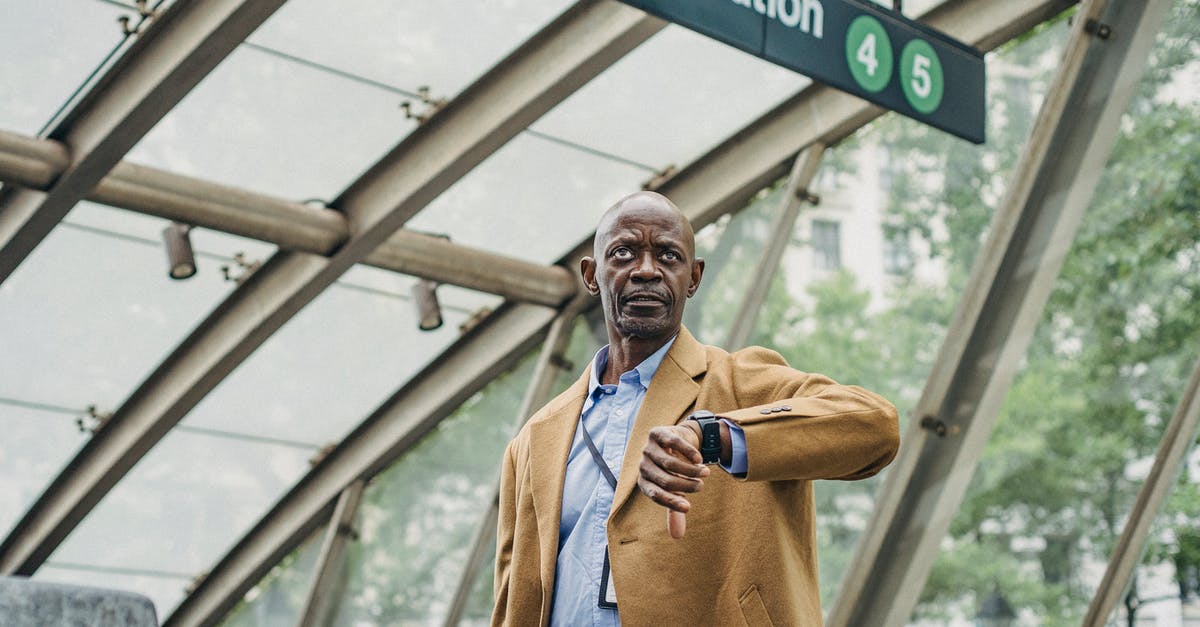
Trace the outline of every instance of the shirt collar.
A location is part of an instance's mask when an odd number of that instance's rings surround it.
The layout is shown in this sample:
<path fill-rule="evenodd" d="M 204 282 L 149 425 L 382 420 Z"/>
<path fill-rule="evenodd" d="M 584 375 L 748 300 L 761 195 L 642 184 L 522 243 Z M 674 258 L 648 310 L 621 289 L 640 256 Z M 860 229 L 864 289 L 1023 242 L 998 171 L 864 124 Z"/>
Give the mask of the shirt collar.
<path fill-rule="evenodd" d="M 635 367 L 631 372 L 621 374 L 622 379 L 628 380 L 627 374 L 636 373 L 636 381 L 644 388 L 648 389 L 648 385 L 676 339 L 677 335 L 668 340 L 665 344 Z M 597 352 L 592 361 L 592 366 L 588 386 L 588 394 L 585 404 L 585 411 L 590 407 L 598 389 L 602 387 L 600 383 L 601 375 L 608 365 L 609 346 L 605 345 Z"/>

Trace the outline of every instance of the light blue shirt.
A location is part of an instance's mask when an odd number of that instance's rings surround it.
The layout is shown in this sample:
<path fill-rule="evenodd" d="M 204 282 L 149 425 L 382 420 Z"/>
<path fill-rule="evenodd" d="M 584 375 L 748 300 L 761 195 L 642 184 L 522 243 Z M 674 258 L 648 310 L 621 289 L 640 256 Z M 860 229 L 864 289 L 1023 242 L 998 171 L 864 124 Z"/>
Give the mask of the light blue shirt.
<path fill-rule="evenodd" d="M 593 359 L 588 391 L 567 461 L 560 522 L 558 554 L 550 625 L 557 627 L 589 625 L 620 626 L 617 610 L 598 607 L 605 551 L 607 547 L 606 523 L 612 508 L 614 492 L 587 449 L 581 429 L 586 428 L 601 455 L 615 475 L 619 474 L 632 425 L 644 399 L 650 382 L 673 343 L 674 338 L 632 370 L 621 375 L 616 385 L 602 385 L 599 380 L 608 363 L 608 346 L 601 348 Z M 745 473 L 748 463 L 744 435 L 737 426 L 725 421 L 730 426 L 733 460 L 726 470 L 733 473 Z"/>

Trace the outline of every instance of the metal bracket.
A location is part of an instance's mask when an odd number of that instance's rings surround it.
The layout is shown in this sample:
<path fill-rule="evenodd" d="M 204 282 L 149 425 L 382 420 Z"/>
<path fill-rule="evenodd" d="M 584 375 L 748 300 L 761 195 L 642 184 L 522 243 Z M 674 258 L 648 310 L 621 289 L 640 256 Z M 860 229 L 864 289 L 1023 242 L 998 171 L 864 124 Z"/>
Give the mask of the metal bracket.
<path fill-rule="evenodd" d="M 797 189 L 795 193 L 795 198 L 801 201 L 809 204 L 813 206 L 819 206 L 821 203 L 821 196 L 811 192 L 807 189 Z"/>
<path fill-rule="evenodd" d="M 75 423 L 81 432 L 89 432 L 93 435 L 105 426 L 113 416 L 112 412 L 100 412 L 95 404 L 86 407 L 86 415 L 77 417 Z"/>
<path fill-rule="evenodd" d="M 158 17 L 159 12 L 148 7 L 148 0 L 135 0 L 135 7 L 139 16 L 139 20 L 136 25 L 130 26 L 131 18 L 128 16 L 121 16 L 116 19 L 121 26 L 122 31 L 125 36 L 137 35 L 141 33 L 148 22 Z"/>
<path fill-rule="evenodd" d="M 204 571 L 195 576 L 185 587 L 184 591 L 186 595 L 190 595 L 202 585 L 209 575 L 209 571 Z"/>
<path fill-rule="evenodd" d="M 678 170 L 677 165 L 671 164 L 657 172 L 648 180 L 642 184 L 642 189 L 646 191 L 654 191 L 658 189 L 677 174 Z"/>
<path fill-rule="evenodd" d="M 352 541 L 357 541 L 360 536 L 359 532 L 352 526 L 348 524 L 339 524 L 336 528 L 336 533 L 340 536 Z"/>
<path fill-rule="evenodd" d="M 262 260 L 249 260 L 246 254 L 242 252 L 237 252 L 234 256 L 233 261 L 241 271 L 235 275 L 232 266 L 228 264 L 221 266 L 221 271 L 225 280 L 241 285 L 257 270 L 262 266 Z"/>
<path fill-rule="evenodd" d="M 1103 40 L 1107 40 L 1111 35 L 1112 31 L 1110 25 L 1102 23 L 1094 19 L 1088 19 L 1084 25 L 1084 31 L 1097 37 Z"/>
<path fill-rule="evenodd" d="M 308 460 L 310 467 L 316 467 L 336 448 L 337 444 L 335 443 L 328 443 L 316 451 L 312 457 Z"/>
<path fill-rule="evenodd" d="M 564 355 L 557 353 L 550 355 L 549 360 L 550 364 L 561 370 L 574 372 L 575 366 L 574 362 L 568 359 Z"/>
<path fill-rule="evenodd" d="M 945 437 L 951 430 L 946 423 L 931 416 L 926 416 L 921 419 L 920 424 L 922 428 L 933 432 L 939 437 Z M 957 428 L 952 431 L 956 432 Z"/>
<path fill-rule="evenodd" d="M 490 315 L 493 311 L 491 307 L 484 306 L 476 311 L 465 321 L 459 325 L 459 329 L 460 335 L 464 335 L 470 331 Z"/>
<path fill-rule="evenodd" d="M 443 98 L 433 98 L 431 95 L 431 90 L 429 86 L 420 86 L 417 91 L 420 104 L 425 105 L 421 111 L 414 111 L 414 105 L 412 100 L 406 100 L 401 103 L 400 107 L 404 112 L 406 119 L 415 119 L 418 125 L 422 124 L 447 105 L 449 99 Z"/>

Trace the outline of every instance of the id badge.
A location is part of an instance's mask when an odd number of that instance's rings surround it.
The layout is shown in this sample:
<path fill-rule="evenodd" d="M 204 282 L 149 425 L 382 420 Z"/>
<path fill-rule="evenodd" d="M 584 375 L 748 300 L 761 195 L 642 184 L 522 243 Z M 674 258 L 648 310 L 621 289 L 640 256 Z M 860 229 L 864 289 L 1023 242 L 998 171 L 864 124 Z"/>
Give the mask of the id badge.
<path fill-rule="evenodd" d="M 598 601 L 598 606 L 602 608 L 613 609 L 617 609 L 617 602 L 615 588 L 612 577 L 607 549 L 606 549 L 604 558 L 602 575 Z"/>

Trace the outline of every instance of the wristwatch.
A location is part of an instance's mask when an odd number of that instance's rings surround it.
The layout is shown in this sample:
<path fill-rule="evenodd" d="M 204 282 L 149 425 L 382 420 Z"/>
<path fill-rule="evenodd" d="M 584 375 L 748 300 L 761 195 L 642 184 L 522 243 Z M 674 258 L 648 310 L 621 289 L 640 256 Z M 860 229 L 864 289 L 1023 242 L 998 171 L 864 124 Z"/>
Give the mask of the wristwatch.
<path fill-rule="evenodd" d="M 688 416 L 687 420 L 692 420 L 698 423 L 701 433 L 700 450 L 704 464 L 714 464 L 719 462 L 721 451 L 720 424 L 718 419 L 711 411 L 699 410 Z"/>

